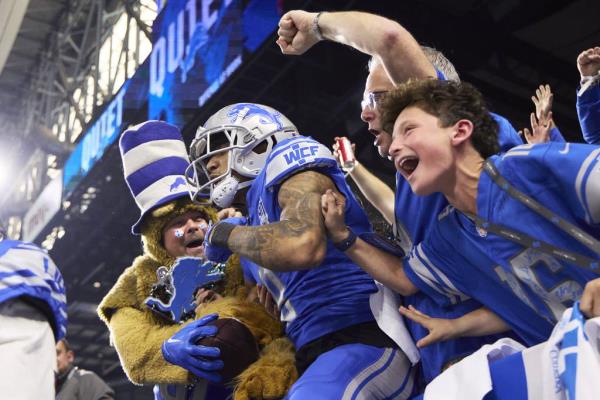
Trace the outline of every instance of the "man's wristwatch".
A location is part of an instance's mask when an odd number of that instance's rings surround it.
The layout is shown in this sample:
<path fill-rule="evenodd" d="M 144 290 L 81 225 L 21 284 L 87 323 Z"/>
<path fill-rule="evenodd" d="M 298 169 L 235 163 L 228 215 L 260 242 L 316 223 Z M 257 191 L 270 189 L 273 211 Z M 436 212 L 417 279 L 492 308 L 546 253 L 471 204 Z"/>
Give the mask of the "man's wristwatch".
<path fill-rule="evenodd" d="M 333 242 L 334 247 L 338 250 L 342 252 L 344 252 L 350 248 L 356 241 L 357 237 L 355 233 L 348 227 L 347 228 L 349 233 L 347 237 L 341 241 L 337 242 Z"/>
<path fill-rule="evenodd" d="M 324 12 L 320 12 L 315 15 L 315 16 L 312 21 L 312 23 L 311 28 L 312 32 L 319 41 L 323 41 L 324 39 L 321 30 L 319 26 L 319 19 L 323 13 Z"/>

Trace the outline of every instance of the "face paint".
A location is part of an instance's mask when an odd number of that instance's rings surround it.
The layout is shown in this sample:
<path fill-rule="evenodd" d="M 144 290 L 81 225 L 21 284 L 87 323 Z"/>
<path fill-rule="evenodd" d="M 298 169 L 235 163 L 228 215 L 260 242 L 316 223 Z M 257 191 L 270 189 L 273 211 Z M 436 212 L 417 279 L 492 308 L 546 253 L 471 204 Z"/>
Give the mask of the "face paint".
<path fill-rule="evenodd" d="M 184 233 L 182 229 L 177 229 L 176 231 L 175 229 L 174 235 L 175 233 L 175 237 L 180 238 L 184 236 Z"/>

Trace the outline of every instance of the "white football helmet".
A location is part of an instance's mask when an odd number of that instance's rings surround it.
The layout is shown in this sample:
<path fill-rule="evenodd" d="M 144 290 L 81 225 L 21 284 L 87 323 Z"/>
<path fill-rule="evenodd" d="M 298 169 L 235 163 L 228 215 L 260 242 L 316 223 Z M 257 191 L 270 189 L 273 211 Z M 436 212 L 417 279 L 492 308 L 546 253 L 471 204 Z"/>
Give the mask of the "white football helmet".
<path fill-rule="evenodd" d="M 210 198 L 213 203 L 220 207 L 230 206 L 237 191 L 250 185 L 263 168 L 270 153 L 276 144 L 286 139 L 299 135 L 297 129 L 288 118 L 274 109 L 264 105 L 249 103 L 238 103 L 223 108 L 211 116 L 203 126 L 199 127 L 190 147 L 190 155 L 191 163 L 186 172 L 190 194 L 193 200 Z M 223 152 L 228 152 L 227 170 L 217 176 L 209 171 L 208 165 L 212 157 Z M 239 176 L 251 178 L 242 182 L 232 172 L 235 171 Z"/>

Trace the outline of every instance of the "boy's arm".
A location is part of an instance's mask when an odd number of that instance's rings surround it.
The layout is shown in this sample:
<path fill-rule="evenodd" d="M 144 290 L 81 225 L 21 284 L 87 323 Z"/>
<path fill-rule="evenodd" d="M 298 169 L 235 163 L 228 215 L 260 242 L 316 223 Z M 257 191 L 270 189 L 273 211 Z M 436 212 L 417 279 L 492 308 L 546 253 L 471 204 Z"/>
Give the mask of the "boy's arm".
<path fill-rule="evenodd" d="M 409 280 L 404 271 L 402 259 L 380 249 L 366 242 L 359 238 L 357 238 L 354 244 L 349 247 L 345 252 L 346 255 L 372 277 L 384 285 L 405 296 L 413 294 L 418 291 L 417 287 Z M 321 201 L 322 210 L 328 235 L 334 243 L 339 243 L 347 239 L 350 233 L 345 224 L 344 218 L 345 202 L 343 197 L 328 189 L 322 197 Z"/>
<path fill-rule="evenodd" d="M 357 161 L 354 168 L 349 174 L 356 184 L 361 192 L 366 198 L 379 212 L 384 218 L 388 224 L 393 225 L 395 217 L 394 212 L 394 202 L 395 200 L 394 193 L 390 187 L 374 175 L 365 167 Z"/>
<path fill-rule="evenodd" d="M 429 330 L 429 334 L 421 339 L 416 343 L 417 347 L 421 348 L 434 343 L 464 337 L 483 336 L 501 333 L 510 330 L 510 327 L 499 317 L 487 308 L 483 307 L 468 313 L 459 318 L 453 319 L 433 318 L 419 311 L 412 306 L 406 307 L 401 306 L 399 310 L 402 315 L 421 325 Z"/>

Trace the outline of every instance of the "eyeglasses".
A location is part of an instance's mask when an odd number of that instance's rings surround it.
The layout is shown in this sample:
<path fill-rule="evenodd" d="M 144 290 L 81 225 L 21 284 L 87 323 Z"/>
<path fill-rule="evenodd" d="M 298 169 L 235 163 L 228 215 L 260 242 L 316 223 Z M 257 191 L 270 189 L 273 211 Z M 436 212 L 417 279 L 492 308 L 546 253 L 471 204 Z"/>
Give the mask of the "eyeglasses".
<path fill-rule="evenodd" d="M 368 106 L 371 110 L 375 110 L 377 104 L 384 96 L 389 91 L 373 91 L 375 92 L 370 92 L 364 96 L 362 101 L 361 102 L 361 107 L 364 111 Z"/>

